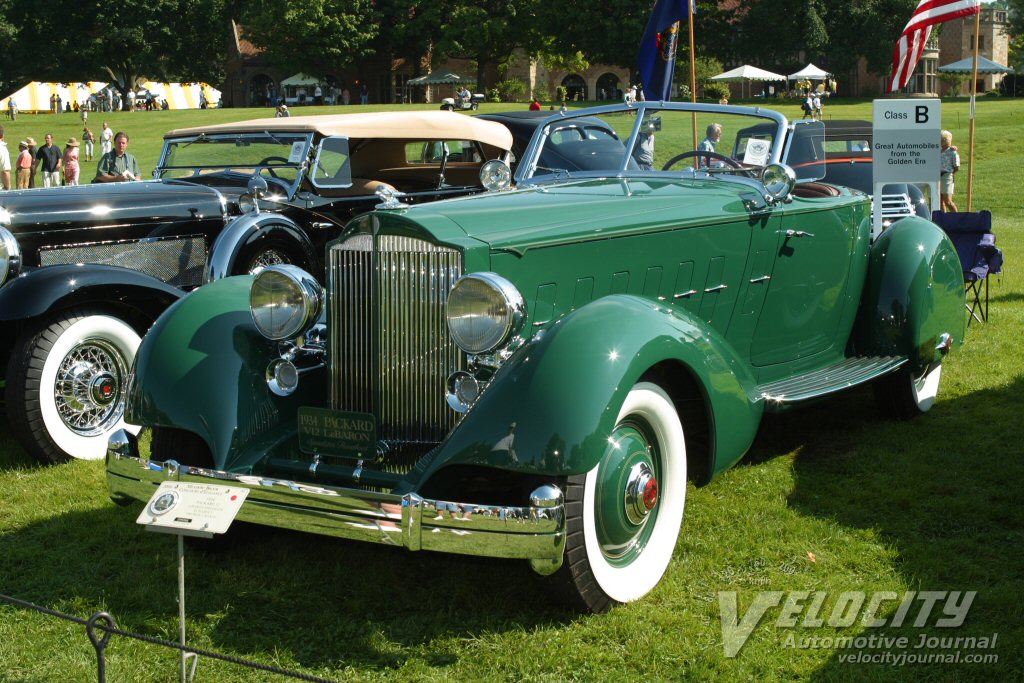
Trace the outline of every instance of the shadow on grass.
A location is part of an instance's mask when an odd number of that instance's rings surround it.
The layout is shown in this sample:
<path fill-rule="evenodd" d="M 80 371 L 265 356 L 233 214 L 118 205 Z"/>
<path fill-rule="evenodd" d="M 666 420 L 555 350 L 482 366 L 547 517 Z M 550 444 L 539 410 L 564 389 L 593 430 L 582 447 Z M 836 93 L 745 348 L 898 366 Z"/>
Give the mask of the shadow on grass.
<path fill-rule="evenodd" d="M 904 669 L 882 664 L 855 664 L 841 661 L 839 649 L 815 675 L 817 680 L 848 680 L 852 674 L 872 680 L 904 677 L 907 673 L 937 680 L 953 680 L 1013 671 L 1024 674 L 1021 642 L 1024 638 L 1019 609 L 1019 551 L 1024 542 L 1024 467 L 1018 426 L 1024 378 L 1017 377 L 1000 388 L 979 390 L 962 397 L 941 401 L 926 415 L 904 424 L 879 419 L 870 389 L 863 389 L 805 409 L 767 419 L 746 461 L 753 465 L 783 452 L 798 451 L 794 463 L 795 484 L 788 501 L 790 507 L 806 515 L 837 522 L 845 527 L 873 530 L 899 554 L 897 568 L 909 590 L 978 591 L 965 625 L 954 629 L 933 629 L 939 605 L 925 628 L 882 628 L 866 631 L 906 636 L 916 643 L 921 634 L 949 636 L 988 636 L 1000 632 L 999 664 L 927 664 Z M 860 625 L 837 635 L 857 635 Z M 889 603 L 891 617 L 898 603 Z M 863 588 L 852 584 L 845 591 Z M 988 653 L 966 650 L 962 654 Z"/>
<path fill-rule="evenodd" d="M 186 546 L 186 603 L 191 643 L 244 658 L 251 653 L 265 661 L 266 653 L 283 653 L 305 668 L 391 670 L 418 656 L 428 667 L 445 667 L 459 661 L 461 643 L 485 633 L 532 629 L 536 625 L 568 622 L 576 615 L 548 607 L 550 603 L 526 563 L 408 551 L 263 528 L 255 530 L 242 526 L 242 533 L 222 552 L 203 552 Z M 82 617 L 101 609 L 109 611 L 122 629 L 177 641 L 177 556 L 175 536 L 148 532 L 134 523 L 141 506 L 117 507 L 111 503 L 88 512 L 59 515 L 0 538 L 0 552 L 5 568 L 0 592 Z"/>
<path fill-rule="evenodd" d="M 12 435 L 9 423 L 5 415 L 0 414 L 0 472 L 15 470 L 38 469 L 45 466 L 34 458 L 28 455 Z"/>

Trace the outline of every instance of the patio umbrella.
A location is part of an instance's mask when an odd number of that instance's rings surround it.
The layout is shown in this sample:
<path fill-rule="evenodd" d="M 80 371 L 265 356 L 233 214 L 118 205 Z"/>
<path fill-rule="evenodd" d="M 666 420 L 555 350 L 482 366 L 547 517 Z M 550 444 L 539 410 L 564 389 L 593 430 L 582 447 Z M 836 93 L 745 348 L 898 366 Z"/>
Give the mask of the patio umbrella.
<path fill-rule="evenodd" d="M 752 81 L 783 81 L 787 80 L 785 76 L 749 65 L 744 65 L 728 71 L 714 76 L 709 80 L 727 82 L 735 82 L 748 83 Z"/>

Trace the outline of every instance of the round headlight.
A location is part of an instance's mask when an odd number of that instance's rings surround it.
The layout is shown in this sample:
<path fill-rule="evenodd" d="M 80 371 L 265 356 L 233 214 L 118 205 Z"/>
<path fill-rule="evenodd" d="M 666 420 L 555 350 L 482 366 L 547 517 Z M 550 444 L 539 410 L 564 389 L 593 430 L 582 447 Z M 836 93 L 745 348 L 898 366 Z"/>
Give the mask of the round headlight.
<path fill-rule="evenodd" d="M 0 226 L 0 284 L 2 284 L 10 278 L 17 276 L 20 272 L 21 260 L 20 248 L 17 240 L 10 231 Z"/>
<path fill-rule="evenodd" d="M 324 297 L 319 283 L 309 274 L 300 268 L 292 265 L 276 265 L 265 268 L 255 277 L 250 290 L 250 310 L 255 327 L 263 336 L 275 341 L 290 339 L 299 336 L 315 324 L 320 314 Z"/>
<path fill-rule="evenodd" d="M 455 343 L 464 351 L 471 354 L 489 353 L 502 345 L 519 330 L 525 315 L 525 305 L 521 295 L 512 283 L 495 273 L 481 272 L 463 276 L 455 284 L 447 300 L 447 318 L 449 330 Z"/>

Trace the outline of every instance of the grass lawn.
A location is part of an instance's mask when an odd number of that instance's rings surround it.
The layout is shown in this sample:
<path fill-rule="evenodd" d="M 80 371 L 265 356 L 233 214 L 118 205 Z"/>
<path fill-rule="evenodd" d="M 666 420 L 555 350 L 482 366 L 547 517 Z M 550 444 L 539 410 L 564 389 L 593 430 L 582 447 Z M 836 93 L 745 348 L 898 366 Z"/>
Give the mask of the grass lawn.
<path fill-rule="evenodd" d="M 990 208 L 1008 269 L 991 285 L 991 322 L 969 326 L 966 344 L 945 362 L 939 401 L 926 416 L 905 425 L 879 419 L 868 388 L 766 420 L 743 462 L 704 488 L 690 490 L 682 533 L 666 578 L 646 599 L 600 616 L 580 616 L 552 603 L 525 564 L 404 551 L 268 530 L 243 534 L 221 553 L 187 552 L 188 638 L 198 647 L 344 681 L 460 681 L 889 680 L 1024 680 L 1024 603 L 1021 599 L 1024 540 L 1024 452 L 1016 426 L 1024 407 L 1024 356 L 1019 345 L 1024 324 L 1024 169 L 1024 109 L 1018 100 L 983 99 L 978 103 L 974 210 Z M 52 467 L 37 466 L 10 438 L 0 417 L 0 592 L 84 618 L 103 609 L 124 629 L 177 640 L 175 538 L 146 532 L 134 523 L 139 510 L 115 507 L 107 498 L 102 462 L 84 462 Z M 736 592 L 740 619 L 763 591 L 825 593 L 821 615 L 827 622 L 845 592 L 977 591 L 964 624 L 949 629 L 935 626 L 946 600 L 941 598 L 923 627 L 915 627 L 920 599 L 897 628 L 898 599 L 885 602 L 877 613 L 886 626 L 780 627 L 781 607 L 771 607 L 735 658 L 725 656 L 719 593 Z M 82 626 L 0 603 L 0 682 L 96 681 L 96 658 Z M 95 132 L 103 119 L 131 136 L 130 148 L 148 175 L 158 158 L 162 133 L 175 128 L 270 115 L 266 109 L 91 114 Z M 115 636 L 107 651 L 108 681 L 177 681 L 177 652 Z M 8 144 L 52 132 L 59 143 L 82 132 L 78 115 L 24 115 L 6 124 Z M 943 127 L 951 130 L 964 158 L 955 200 L 966 211 L 968 102 L 943 102 Z M 203 658 L 196 680 L 226 682 L 286 679 Z M 910 645 L 853 648 L 801 647 L 816 638 L 870 636 L 906 637 Z M 922 637 L 997 637 L 991 649 L 914 647 Z M 851 663 L 846 656 L 957 654 L 959 662 Z M 871 101 L 828 102 L 826 117 L 871 119 Z M 967 663 L 968 656 L 996 655 L 998 662 Z M 777 108 L 799 120 L 798 101 Z M 82 179 L 93 177 L 96 164 L 83 163 Z M 340 111 L 326 106 L 296 112 Z M 383 108 L 349 106 L 351 112 Z"/>

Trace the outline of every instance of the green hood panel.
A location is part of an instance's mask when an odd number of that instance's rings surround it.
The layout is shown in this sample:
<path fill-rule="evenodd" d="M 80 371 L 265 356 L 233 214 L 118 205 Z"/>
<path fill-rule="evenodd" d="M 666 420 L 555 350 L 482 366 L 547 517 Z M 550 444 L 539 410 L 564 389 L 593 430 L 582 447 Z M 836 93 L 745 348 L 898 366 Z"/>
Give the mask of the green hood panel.
<path fill-rule="evenodd" d="M 577 241 L 601 239 L 630 233 L 641 227 L 647 230 L 663 225 L 666 229 L 717 223 L 732 217 L 747 219 L 744 197 L 755 194 L 752 188 L 738 183 L 704 179 L 694 180 L 650 181 L 597 179 L 461 198 L 412 208 L 400 213 L 404 218 L 418 223 L 442 239 L 453 224 L 461 228 L 466 235 L 489 245 L 492 250 L 521 252 L 530 248 Z M 388 212 L 377 212 L 386 224 Z"/>

